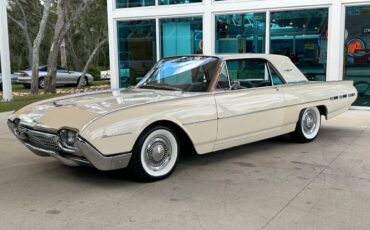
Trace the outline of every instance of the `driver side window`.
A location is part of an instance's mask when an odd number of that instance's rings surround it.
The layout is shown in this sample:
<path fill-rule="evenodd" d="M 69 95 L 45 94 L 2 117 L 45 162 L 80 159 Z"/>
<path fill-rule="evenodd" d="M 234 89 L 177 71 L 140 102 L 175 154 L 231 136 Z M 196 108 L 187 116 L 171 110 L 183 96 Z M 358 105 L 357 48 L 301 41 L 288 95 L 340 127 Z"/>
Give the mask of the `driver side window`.
<path fill-rule="evenodd" d="M 272 86 L 273 82 L 271 81 L 269 65 L 268 61 L 264 59 L 258 58 L 248 58 L 250 59 L 245 59 L 227 60 L 227 67 L 229 72 L 230 80 L 233 81 L 237 81 L 240 86 L 238 89 L 243 88 L 254 88 Z"/>

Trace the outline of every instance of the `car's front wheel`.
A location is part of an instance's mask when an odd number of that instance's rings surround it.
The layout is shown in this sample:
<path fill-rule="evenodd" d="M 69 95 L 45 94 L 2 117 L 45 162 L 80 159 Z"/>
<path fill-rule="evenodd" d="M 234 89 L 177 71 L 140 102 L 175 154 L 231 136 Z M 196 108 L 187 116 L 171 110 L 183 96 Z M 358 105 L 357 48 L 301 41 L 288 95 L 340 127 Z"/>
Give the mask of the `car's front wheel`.
<path fill-rule="evenodd" d="M 147 182 L 160 180 L 165 178 L 172 174 L 176 166 L 180 150 L 177 138 L 173 131 L 163 126 L 155 126 L 144 132 L 139 138 L 133 150 L 133 154 L 128 167 L 134 178 L 140 181 L 147 181 Z"/>
<path fill-rule="evenodd" d="M 88 85 L 88 81 L 87 77 L 80 77 L 77 83 L 77 86 L 82 86 L 83 87 Z"/>
<path fill-rule="evenodd" d="M 305 109 L 301 111 L 299 119 L 296 125 L 296 127 L 295 131 L 290 134 L 292 138 L 298 142 L 303 143 L 311 142 L 312 141 L 316 138 L 319 132 L 321 124 L 321 115 L 319 109 L 316 107 L 311 107 Z"/>

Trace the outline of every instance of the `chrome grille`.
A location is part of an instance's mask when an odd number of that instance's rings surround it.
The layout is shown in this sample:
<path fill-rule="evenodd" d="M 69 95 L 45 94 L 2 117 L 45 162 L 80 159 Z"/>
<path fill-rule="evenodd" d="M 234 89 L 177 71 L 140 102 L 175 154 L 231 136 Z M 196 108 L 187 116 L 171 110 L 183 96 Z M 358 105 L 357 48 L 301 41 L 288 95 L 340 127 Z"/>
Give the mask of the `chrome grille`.
<path fill-rule="evenodd" d="M 59 148 L 58 141 L 58 136 L 55 134 L 37 131 L 22 126 L 18 129 L 27 136 L 27 141 L 31 144 L 38 147 L 45 149 L 55 150 L 57 151 L 62 150 Z"/>

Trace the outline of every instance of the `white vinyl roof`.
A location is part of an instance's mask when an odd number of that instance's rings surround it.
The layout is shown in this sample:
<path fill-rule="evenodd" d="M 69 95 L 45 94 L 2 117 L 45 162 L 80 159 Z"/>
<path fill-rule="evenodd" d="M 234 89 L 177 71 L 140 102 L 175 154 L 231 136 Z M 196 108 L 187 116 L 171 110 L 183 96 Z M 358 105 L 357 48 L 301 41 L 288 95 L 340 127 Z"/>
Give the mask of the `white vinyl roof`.
<path fill-rule="evenodd" d="M 282 76 L 286 81 L 288 83 L 292 83 L 308 81 L 307 79 L 299 69 L 292 62 L 288 57 L 282 55 L 266 54 L 225 54 L 221 55 L 217 55 L 215 56 L 219 57 L 224 60 L 246 59 L 255 58 L 264 59 L 270 62 Z"/>

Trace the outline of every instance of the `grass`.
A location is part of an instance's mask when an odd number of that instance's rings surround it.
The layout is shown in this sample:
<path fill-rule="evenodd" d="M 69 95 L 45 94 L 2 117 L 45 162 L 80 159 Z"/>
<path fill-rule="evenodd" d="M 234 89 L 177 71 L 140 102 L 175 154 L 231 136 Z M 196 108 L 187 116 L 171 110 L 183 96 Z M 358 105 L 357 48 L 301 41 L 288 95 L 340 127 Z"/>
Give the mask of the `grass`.
<path fill-rule="evenodd" d="M 53 97 L 62 96 L 62 94 L 42 94 L 44 95 L 40 95 L 32 96 L 34 95 L 20 96 L 15 96 L 11 102 L 0 102 L 0 112 L 3 112 L 17 110 L 27 105 L 41 100 L 48 99 Z"/>
<path fill-rule="evenodd" d="M 60 93 L 54 94 L 48 94 L 30 95 L 30 89 L 27 89 L 23 87 L 25 86 L 18 84 L 16 84 L 12 86 L 13 92 L 13 101 L 9 102 L 0 102 L 0 112 L 3 112 L 17 110 L 27 105 L 38 101 L 43 100 L 68 94 L 69 89 L 72 93 L 72 91 L 77 88 L 74 86 L 61 87 L 57 87 L 57 92 L 60 91 Z M 85 89 L 100 87 L 108 87 L 110 82 L 106 81 L 94 81 L 94 83 L 84 88 Z M 0 92 L 0 97 L 2 97 L 2 92 Z M 44 90 L 40 90 L 41 93 Z"/>

